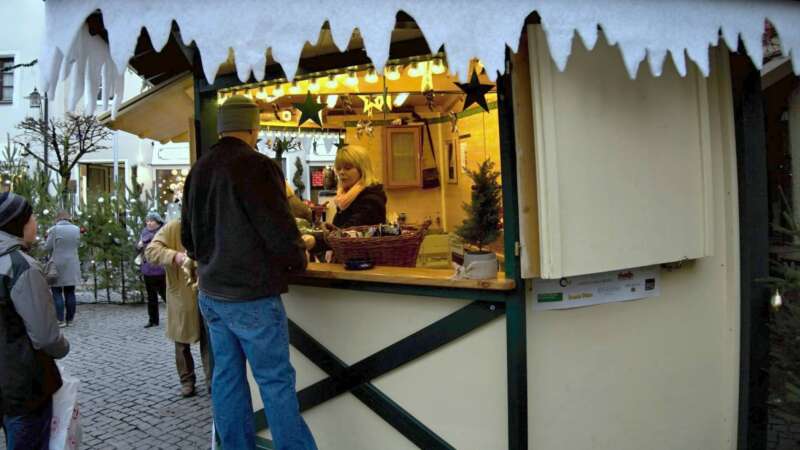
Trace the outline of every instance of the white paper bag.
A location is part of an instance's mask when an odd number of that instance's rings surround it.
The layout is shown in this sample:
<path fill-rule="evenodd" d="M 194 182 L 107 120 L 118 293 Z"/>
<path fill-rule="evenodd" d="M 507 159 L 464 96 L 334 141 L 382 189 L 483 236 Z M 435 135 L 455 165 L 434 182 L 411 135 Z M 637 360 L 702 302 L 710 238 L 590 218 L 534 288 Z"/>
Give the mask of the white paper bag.
<path fill-rule="evenodd" d="M 79 379 L 69 376 L 63 369 L 59 367 L 62 376 L 63 386 L 53 395 L 53 415 L 51 425 L 51 433 L 49 446 L 50 450 L 78 450 L 82 437 L 82 431 L 80 423 L 80 415 L 78 403 L 78 397 Z"/>

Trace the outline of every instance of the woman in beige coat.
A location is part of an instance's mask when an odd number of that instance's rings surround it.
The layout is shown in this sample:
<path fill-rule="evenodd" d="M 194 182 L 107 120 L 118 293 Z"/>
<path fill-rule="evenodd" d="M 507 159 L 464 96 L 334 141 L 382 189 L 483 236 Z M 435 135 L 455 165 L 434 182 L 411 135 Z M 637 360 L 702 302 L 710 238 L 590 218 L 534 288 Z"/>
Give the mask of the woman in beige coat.
<path fill-rule="evenodd" d="M 169 339 L 175 342 L 176 358 L 176 365 L 181 384 L 181 396 L 188 397 L 195 395 L 195 385 L 196 379 L 190 345 L 199 341 L 203 367 L 206 377 L 206 385 L 211 386 L 211 368 L 207 338 L 198 305 L 196 291 L 187 284 L 187 278 L 181 266 L 186 259 L 185 250 L 181 243 L 180 232 L 181 223 L 179 219 L 169 222 L 159 230 L 145 251 L 145 258 L 152 263 L 165 267 L 167 290 L 167 325 L 166 334 Z"/>

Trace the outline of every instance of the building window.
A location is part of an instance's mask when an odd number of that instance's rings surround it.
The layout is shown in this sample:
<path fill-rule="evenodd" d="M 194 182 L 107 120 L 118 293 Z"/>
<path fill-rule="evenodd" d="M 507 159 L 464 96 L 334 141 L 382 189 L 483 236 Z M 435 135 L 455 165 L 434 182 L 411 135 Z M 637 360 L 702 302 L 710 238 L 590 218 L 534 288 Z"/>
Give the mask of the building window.
<path fill-rule="evenodd" d="M 82 175 L 86 176 L 86 188 L 88 193 L 96 195 L 100 195 L 114 192 L 113 173 L 113 164 L 84 164 L 81 170 Z M 118 163 L 118 179 L 121 184 L 125 184 L 125 171 L 124 162 Z"/>
<path fill-rule="evenodd" d="M 14 77 L 13 71 L 6 72 L 5 69 L 13 65 L 15 60 L 11 57 L 0 57 L 0 104 L 8 104 L 12 103 L 13 97 L 13 85 Z"/>

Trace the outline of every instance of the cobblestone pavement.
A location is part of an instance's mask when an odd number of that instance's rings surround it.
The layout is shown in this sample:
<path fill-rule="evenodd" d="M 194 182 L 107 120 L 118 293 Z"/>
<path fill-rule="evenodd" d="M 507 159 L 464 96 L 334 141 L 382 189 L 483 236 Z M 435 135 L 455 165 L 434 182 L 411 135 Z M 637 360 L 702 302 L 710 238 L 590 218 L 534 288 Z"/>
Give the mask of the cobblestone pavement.
<path fill-rule="evenodd" d="M 797 450 L 800 446 L 800 423 L 795 422 L 791 422 L 784 418 L 773 414 L 769 415 L 768 432 L 768 437 L 767 450 Z"/>
<path fill-rule="evenodd" d="M 128 305 L 78 304 L 75 323 L 64 331 L 71 344 L 71 352 L 61 363 L 70 374 L 80 379 L 79 403 L 82 416 L 83 438 L 82 449 L 210 449 L 211 408 L 197 346 L 192 346 L 198 381 L 198 396 L 186 399 L 179 397 L 180 387 L 174 361 L 174 344 L 164 336 L 166 320 L 164 304 L 161 305 L 161 326 L 144 329 L 147 318 L 146 307 L 142 304 Z M 5 449 L 4 441 L 0 448 Z"/>

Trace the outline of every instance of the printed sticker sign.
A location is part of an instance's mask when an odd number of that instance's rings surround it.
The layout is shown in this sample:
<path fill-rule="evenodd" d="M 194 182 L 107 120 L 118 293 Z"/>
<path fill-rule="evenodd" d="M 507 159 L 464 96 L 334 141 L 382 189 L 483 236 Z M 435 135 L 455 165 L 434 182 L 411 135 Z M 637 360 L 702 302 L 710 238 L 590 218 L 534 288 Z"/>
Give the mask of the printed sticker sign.
<path fill-rule="evenodd" d="M 660 268 L 656 266 L 646 267 L 579 276 L 554 280 L 536 279 L 532 281 L 533 289 L 534 310 L 542 310 L 565 309 L 655 297 L 660 295 Z"/>

